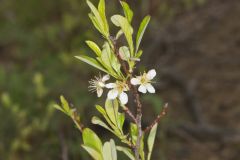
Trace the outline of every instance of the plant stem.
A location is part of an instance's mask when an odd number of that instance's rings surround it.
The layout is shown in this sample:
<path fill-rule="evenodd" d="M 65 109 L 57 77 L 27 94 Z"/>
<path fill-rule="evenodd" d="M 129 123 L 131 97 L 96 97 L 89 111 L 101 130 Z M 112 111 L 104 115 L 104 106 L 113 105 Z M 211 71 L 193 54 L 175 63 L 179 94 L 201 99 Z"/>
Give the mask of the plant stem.
<path fill-rule="evenodd" d="M 137 121 L 135 117 L 132 112 L 131 112 L 127 106 L 122 106 L 125 113 L 126 112 L 129 116 L 129 118 L 130 116 L 135 123 L 137 122 Z"/>
<path fill-rule="evenodd" d="M 137 110 L 136 121 L 137 129 L 138 131 L 136 144 L 134 148 L 135 155 L 135 159 L 138 160 L 140 160 L 140 154 L 139 152 L 141 144 L 142 134 L 143 134 L 142 127 L 142 105 L 140 99 L 139 92 L 138 94 L 137 88 L 130 83 L 130 80 L 127 81 L 129 88 L 133 90 L 133 93 L 136 105 L 137 105 Z M 129 75 L 129 79 L 131 79 L 132 75 L 129 71 L 128 68 L 125 63 L 121 58 L 119 52 L 118 45 L 117 47 L 116 41 L 113 40 L 113 46 L 114 46 L 113 50 L 116 55 L 119 62 L 123 69 L 123 70 L 128 77 Z"/>
<path fill-rule="evenodd" d="M 138 131 L 136 144 L 135 149 L 135 158 L 136 160 L 140 160 L 139 156 L 140 154 L 139 152 L 141 144 L 142 134 L 142 105 L 140 99 L 140 97 L 137 91 L 137 88 L 136 87 L 132 85 L 131 88 L 133 89 L 134 99 L 135 97 L 135 102 L 137 106 L 137 112 L 136 121 L 137 129 Z"/>
<path fill-rule="evenodd" d="M 162 117 L 166 115 L 168 106 L 168 103 L 166 103 L 163 108 L 163 109 L 157 117 L 144 131 L 145 133 L 152 129 L 152 128 L 155 124 L 159 123 Z"/>

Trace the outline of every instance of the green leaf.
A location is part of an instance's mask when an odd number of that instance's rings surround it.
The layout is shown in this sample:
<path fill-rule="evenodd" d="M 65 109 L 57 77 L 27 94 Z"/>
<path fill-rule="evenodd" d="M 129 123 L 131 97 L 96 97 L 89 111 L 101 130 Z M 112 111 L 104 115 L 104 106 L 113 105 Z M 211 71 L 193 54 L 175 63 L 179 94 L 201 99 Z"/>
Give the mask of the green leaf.
<path fill-rule="evenodd" d="M 133 123 L 130 123 L 130 132 L 132 140 L 132 143 L 135 144 L 136 144 L 137 137 L 138 133 L 137 129 L 137 125 Z"/>
<path fill-rule="evenodd" d="M 139 50 L 136 55 L 137 58 L 140 58 L 143 52 L 142 50 Z"/>
<path fill-rule="evenodd" d="M 115 143 L 113 139 L 110 140 L 111 150 L 111 154 L 112 160 L 117 160 L 117 154 L 116 147 Z"/>
<path fill-rule="evenodd" d="M 103 154 L 104 160 L 117 160 L 117 156 L 116 147 L 114 142 L 111 138 L 110 142 L 105 142 L 103 148 Z"/>
<path fill-rule="evenodd" d="M 114 22 L 112 23 L 118 27 L 120 27 L 124 34 L 128 43 L 130 50 L 131 56 L 133 56 L 134 49 L 133 44 L 132 38 L 133 30 L 130 24 L 126 18 L 120 15 L 115 15 L 111 17 L 111 21 Z"/>
<path fill-rule="evenodd" d="M 97 44 L 95 42 L 91 41 L 88 40 L 87 42 L 86 40 L 86 44 L 95 52 L 97 56 L 101 56 L 101 51 Z"/>
<path fill-rule="evenodd" d="M 144 133 L 143 133 L 140 143 L 140 147 L 139 151 L 141 159 L 144 160 L 145 160 L 144 146 Z"/>
<path fill-rule="evenodd" d="M 116 127 L 118 125 L 117 121 L 119 120 L 117 120 L 118 116 L 118 106 L 119 108 L 118 102 L 115 98 L 115 100 L 111 100 L 107 99 L 105 103 L 105 109 L 108 116 L 113 123 Z"/>
<path fill-rule="evenodd" d="M 121 139 L 123 138 L 123 136 L 118 127 L 118 126 L 111 121 L 106 112 L 101 106 L 97 105 L 96 104 L 96 109 L 101 113 L 107 122 L 111 127 L 113 130 L 113 134 L 114 134 Z"/>
<path fill-rule="evenodd" d="M 117 59 L 117 58 L 113 52 L 112 51 L 110 47 L 109 43 L 105 42 L 103 46 L 103 49 L 101 59 L 103 61 L 101 61 L 104 66 L 112 73 L 116 73 L 120 76 L 121 75 L 121 71 L 120 69 L 121 65 L 120 65 L 118 60 Z"/>
<path fill-rule="evenodd" d="M 131 149 L 125 147 L 119 146 L 115 147 L 118 149 L 116 150 L 123 152 L 129 159 L 134 160 L 135 160 L 135 157 L 134 157 L 132 152 Z"/>
<path fill-rule="evenodd" d="M 105 142 L 103 148 L 103 159 L 106 160 L 112 160 L 111 157 L 111 147 L 110 142 Z"/>
<path fill-rule="evenodd" d="M 122 130 L 125 119 L 125 117 L 124 113 L 118 113 L 118 127 Z"/>
<path fill-rule="evenodd" d="M 121 66 L 116 56 L 113 54 L 113 56 L 111 58 L 111 63 L 112 61 L 111 65 L 115 71 L 118 75 L 119 76 L 123 75 L 122 74 L 121 69 L 120 71 Z"/>
<path fill-rule="evenodd" d="M 88 14 L 88 15 L 92 22 L 95 28 L 102 34 L 104 34 L 102 31 L 101 27 L 100 27 L 98 22 L 95 16 L 91 13 Z"/>
<path fill-rule="evenodd" d="M 120 38 L 120 36 L 124 34 L 122 30 L 120 29 L 117 33 L 115 37 L 116 39 L 116 40 Z"/>
<path fill-rule="evenodd" d="M 66 114 L 67 114 L 62 108 L 62 107 L 57 104 L 54 104 L 53 107 L 58 110 Z"/>
<path fill-rule="evenodd" d="M 120 77 L 114 72 L 115 71 L 111 68 L 108 68 L 110 67 L 105 64 L 107 63 L 102 60 L 102 55 L 106 53 L 102 52 L 103 54 L 102 53 L 101 57 L 97 57 L 96 59 L 100 62 L 102 66 L 104 66 L 105 69 L 106 67 L 108 74 L 109 74 L 117 79 Z"/>
<path fill-rule="evenodd" d="M 105 0 L 100 0 L 98 6 L 98 10 L 104 24 L 104 30 L 106 35 L 105 36 L 107 37 L 109 33 L 109 28 L 105 13 Z"/>
<path fill-rule="evenodd" d="M 82 56 L 75 56 L 75 58 L 79 59 L 84 62 L 102 71 L 106 73 L 108 73 L 108 71 L 103 68 L 95 59 L 84 55 L 80 55 Z"/>
<path fill-rule="evenodd" d="M 150 20 L 150 16 L 146 16 L 142 21 L 138 30 L 137 36 L 136 39 L 136 52 L 137 52 L 139 47 L 144 33 Z"/>
<path fill-rule="evenodd" d="M 99 152 L 94 149 L 90 147 L 85 145 L 81 145 L 91 156 L 94 160 L 103 160 L 102 156 Z"/>
<path fill-rule="evenodd" d="M 151 156 L 154 143 L 156 135 L 157 128 L 157 124 L 155 124 L 152 128 L 149 134 L 147 142 L 148 146 L 148 153 L 147 160 L 150 160 Z"/>
<path fill-rule="evenodd" d="M 99 10 L 100 15 L 105 16 L 105 0 L 99 0 L 98 8 L 98 12 Z"/>
<path fill-rule="evenodd" d="M 85 128 L 82 133 L 83 141 L 85 146 L 89 147 L 95 150 L 99 153 L 101 154 L 102 152 L 102 143 L 98 136 L 90 129 L 89 128 Z"/>
<path fill-rule="evenodd" d="M 94 21 L 98 24 L 100 31 L 101 29 L 101 33 L 104 33 L 104 22 L 103 22 L 101 17 L 96 7 L 88 0 L 87 1 L 87 3 L 93 14 L 96 19 L 96 21 Z"/>
<path fill-rule="evenodd" d="M 103 108 L 104 107 L 102 107 L 98 105 L 96 105 L 96 109 L 101 113 L 107 122 L 111 127 L 112 128 L 116 130 L 116 128 L 113 123 L 113 121 L 112 123 L 108 116 L 106 112 Z"/>
<path fill-rule="evenodd" d="M 99 105 L 96 105 L 96 109 L 104 116 L 104 115 L 108 116 L 107 115 L 104 109 L 102 109 L 104 108 Z"/>
<path fill-rule="evenodd" d="M 113 124 L 109 118 L 106 112 L 103 108 L 104 107 L 99 106 L 101 105 L 96 105 L 96 109 L 100 112 L 108 123 L 108 124 L 112 126 Z"/>
<path fill-rule="evenodd" d="M 62 105 L 63 109 L 68 113 L 70 112 L 70 108 L 68 103 L 66 99 L 65 100 L 64 96 L 61 95 L 60 98 Z"/>
<path fill-rule="evenodd" d="M 124 46 L 123 46 L 119 48 L 119 52 L 120 56 L 123 60 L 128 61 L 130 57 L 130 52 L 128 47 Z"/>
<path fill-rule="evenodd" d="M 57 109 L 58 110 L 59 110 L 67 115 L 71 117 L 72 113 L 72 112 L 71 108 L 70 108 L 68 103 L 65 98 L 61 95 L 60 97 L 61 105 L 61 106 L 57 104 L 54 104 L 53 107 Z"/>
<path fill-rule="evenodd" d="M 102 66 L 103 64 L 109 71 L 114 73 L 114 69 L 113 71 L 111 61 L 113 55 L 112 55 L 110 47 L 108 43 L 104 43 L 102 52 L 101 57 Z"/>
<path fill-rule="evenodd" d="M 120 1 L 121 4 L 123 8 L 125 17 L 126 17 L 129 23 L 131 23 L 133 15 L 133 11 L 132 11 L 127 3 L 123 1 Z"/>
<path fill-rule="evenodd" d="M 108 127 L 108 125 L 104 123 L 101 119 L 95 116 L 93 117 L 92 118 L 92 123 L 97 125 L 101 126 L 106 129 L 113 133 L 114 133 L 114 131 Z"/>

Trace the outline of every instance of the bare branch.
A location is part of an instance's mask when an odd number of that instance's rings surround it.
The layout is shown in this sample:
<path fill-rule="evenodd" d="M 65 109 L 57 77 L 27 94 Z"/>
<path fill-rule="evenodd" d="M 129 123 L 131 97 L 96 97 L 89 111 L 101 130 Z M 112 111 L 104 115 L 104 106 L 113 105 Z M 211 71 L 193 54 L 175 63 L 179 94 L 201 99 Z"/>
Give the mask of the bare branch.
<path fill-rule="evenodd" d="M 145 133 L 149 131 L 150 129 L 151 131 L 151 129 L 154 125 L 159 123 L 162 117 L 166 115 L 168 106 L 168 103 L 166 103 L 163 108 L 163 109 L 157 117 L 144 131 Z"/>
<path fill-rule="evenodd" d="M 129 116 L 129 118 L 130 116 L 135 123 L 137 122 L 136 118 L 133 114 L 129 109 L 127 106 L 123 106 L 123 111 L 127 113 Z"/>

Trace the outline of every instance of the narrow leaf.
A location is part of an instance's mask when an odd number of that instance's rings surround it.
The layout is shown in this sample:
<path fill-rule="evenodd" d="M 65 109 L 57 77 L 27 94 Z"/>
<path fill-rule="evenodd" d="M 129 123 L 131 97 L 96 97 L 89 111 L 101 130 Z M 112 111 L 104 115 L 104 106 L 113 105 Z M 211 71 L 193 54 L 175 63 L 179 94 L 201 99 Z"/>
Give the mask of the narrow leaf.
<path fill-rule="evenodd" d="M 107 122 L 111 127 L 113 129 L 114 129 L 114 134 L 118 134 L 120 133 L 115 133 L 116 132 L 118 128 L 116 128 L 116 126 L 114 124 L 109 118 L 106 112 L 101 106 L 97 105 L 96 104 L 96 109 L 101 113 Z"/>
<path fill-rule="evenodd" d="M 81 146 L 91 155 L 91 157 L 95 160 L 103 160 L 102 156 L 99 152 L 92 148 L 88 146 L 84 145 Z"/>
<path fill-rule="evenodd" d="M 84 62 L 102 71 L 106 73 L 108 73 L 108 71 L 103 68 L 95 59 L 84 55 L 80 55 L 82 56 L 75 56 L 75 58 L 79 59 Z"/>
<path fill-rule="evenodd" d="M 156 135 L 157 128 L 157 124 L 155 124 L 152 128 L 149 134 L 147 142 L 148 146 L 148 153 L 147 160 L 150 160 L 151 156 L 154 143 Z"/>
<path fill-rule="evenodd" d="M 112 73 L 116 73 L 114 74 L 118 73 L 116 74 L 119 75 L 121 74 L 120 67 L 121 67 L 118 60 L 117 59 L 115 55 L 112 51 L 110 47 L 109 43 L 106 42 L 103 46 L 103 49 L 101 57 L 101 61 L 102 63 L 108 70 L 109 71 Z"/>
<path fill-rule="evenodd" d="M 53 107 L 58 110 L 66 114 L 66 113 L 62 108 L 62 107 L 57 104 L 54 104 Z"/>
<path fill-rule="evenodd" d="M 118 113 L 118 106 L 119 108 L 118 102 L 115 98 L 115 100 L 111 100 L 107 99 L 105 103 L 105 109 L 107 114 L 110 119 L 116 126 L 118 125 L 117 121 Z"/>
<path fill-rule="evenodd" d="M 99 25 L 100 30 L 103 32 L 104 32 L 104 22 L 103 22 L 101 17 L 96 7 L 88 0 L 87 1 L 87 3 L 92 12 L 96 19 L 96 21 Z"/>
<path fill-rule="evenodd" d="M 110 140 L 111 152 L 111 158 L 112 156 L 111 160 L 117 160 L 117 153 L 115 143 L 113 139 Z"/>
<path fill-rule="evenodd" d="M 105 142 L 103 148 L 103 154 L 104 160 L 117 160 L 117 156 L 116 147 L 114 142 L 111 138 L 110 142 Z"/>
<path fill-rule="evenodd" d="M 121 36 L 122 34 L 123 36 L 123 31 L 120 29 L 117 33 L 115 37 L 116 39 L 116 40 L 120 38 Z"/>
<path fill-rule="evenodd" d="M 116 150 L 123 152 L 129 159 L 134 160 L 135 160 L 135 157 L 134 157 L 132 152 L 131 149 L 125 147 L 119 146 L 115 147 L 118 149 Z"/>
<path fill-rule="evenodd" d="M 136 39 L 136 52 L 137 52 L 139 47 L 144 33 L 150 20 L 150 16 L 146 16 L 142 21 L 138 30 L 137 36 Z"/>
<path fill-rule="evenodd" d="M 104 34 L 99 23 L 98 22 L 95 16 L 91 13 L 88 14 L 88 15 L 94 26 L 101 34 Z"/>
<path fill-rule="evenodd" d="M 144 160 L 145 160 L 144 146 L 144 133 L 143 133 L 140 143 L 140 147 L 139 151 L 141 159 Z"/>
<path fill-rule="evenodd" d="M 111 59 L 111 55 L 112 57 L 111 52 L 111 51 L 110 47 L 108 43 L 105 43 L 103 46 L 103 48 L 101 56 L 101 61 L 102 63 L 109 71 L 114 72 L 112 68 L 111 62 L 112 64 Z"/>
<path fill-rule="evenodd" d="M 139 50 L 136 55 L 137 58 L 140 58 L 143 52 L 142 50 Z"/>
<path fill-rule="evenodd" d="M 106 160 L 112 160 L 111 157 L 111 149 L 110 142 L 105 142 L 103 146 L 103 159 Z"/>
<path fill-rule="evenodd" d="M 107 124 L 106 124 L 99 118 L 95 116 L 93 117 L 92 118 L 92 123 L 97 125 L 101 126 L 106 129 L 113 133 L 115 132 L 109 128 Z"/>
<path fill-rule="evenodd" d="M 129 22 L 130 23 L 131 23 L 133 15 L 133 11 L 132 11 L 127 3 L 123 1 L 120 1 L 121 4 L 123 8 L 124 12 L 124 14 Z"/>
<path fill-rule="evenodd" d="M 136 144 L 137 137 L 138 133 L 137 129 L 137 125 L 133 123 L 130 123 L 130 131 L 133 145 L 134 144 Z"/>
<path fill-rule="evenodd" d="M 104 36 L 108 36 L 109 30 L 109 28 L 105 13 L 105 0 L 100 0 L 98 6 L 98 10 L 103 22 L 105 34 L 107 34 Z"/>
<path fill-rule="evenodd" d="M 91 41 L 88 40 L 87 42 L 86 40 L 86 44 L 95 52 L 97 56 L 101 56 L 101 51 L 97 44 L 95 42 Z"/>
<path fill-rule="evenodd" d="M 96 59 L 100 62 L 102 66 L 104 66 L 105 69 L 106 67 L 108 74 L 109 74 L 117 79 L 120 77 L 114 72 L 115 71 L 111 68 L 108 68 L 110 67 L 106 64 L 107 63 L 103 61 L 102 56 L 102 55 L 106 53 L 102 52 L 103 54 L 102 53 L 101 57 L 97 57 Z"/>
<path fill-rule="evenodd" d="M 130 57 L 130 52 L 128 48 L 129 47 L 123 46 L 119 48 L 119 52 L 121 59 L 122 59 L 126 61 L 128 61 Z"/>
<path fill-rule="evenodd" d="M 71 110 L 67 101 L 64 97 L 64 96 L 61 95 L 60 98 L 62 106 L 62 108 L 65 112 L 67 115 L 71 116 Z"/>
<path fill-rule="evenodd" d="M 120 15 L 115 15 L 111 17 L 111 21 L 114 22 L 112 23 L 118 27 L 120 27 L 124 34 L 128 43 L 130 50 L 131 56 L 133 56 L 134 46 L 133 48 L 133 43 L 132 39 L 133 29 L 130 24 L 126 18 Z"/>
<path fill-rule="evenodd" d="M 124 113 L 118 113 L 118 127 L 122 130 L 125 119 L 125 117 Z"/>
<path fill-rule="evenodd" d="M 102 143 L 98 136 L 90 129 L 89 128 L 85 128 L 82 133 L 83 141 L 85 146 L 89 147 L 95 150 L 99 153 L 101 154 L 102 152 Z"/>

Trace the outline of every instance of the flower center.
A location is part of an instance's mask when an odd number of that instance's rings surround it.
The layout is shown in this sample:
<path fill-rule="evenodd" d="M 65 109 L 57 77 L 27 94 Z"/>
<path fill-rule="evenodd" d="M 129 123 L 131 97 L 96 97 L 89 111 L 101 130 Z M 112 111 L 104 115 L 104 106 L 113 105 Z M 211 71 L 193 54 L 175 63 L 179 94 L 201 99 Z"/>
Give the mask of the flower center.
<path fill-rule="evenodd" d="M 97 81 L 96 85 L 98 88 L 102 88 L 106 85 L 101 81 Z"/>
<path fill-rule="evenodd" d="M 142 83 L 140 84 L 145 84 L 150 82 L 147 78 L 147 76 L 145 72 L 141 77 L 140 82 Z"/>
<path fill-rule="evenodd" d="M 119 92 L 122 92 L 128 90 L 128 87 L 126 83 L 121 82 L 117 82 L 117 87 L 116 87 Z"/>

